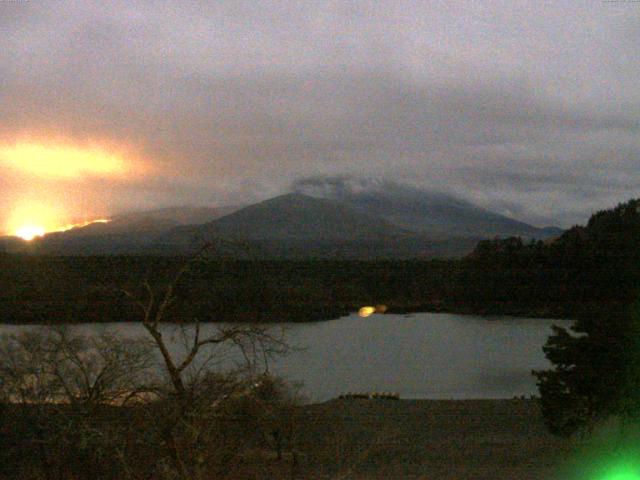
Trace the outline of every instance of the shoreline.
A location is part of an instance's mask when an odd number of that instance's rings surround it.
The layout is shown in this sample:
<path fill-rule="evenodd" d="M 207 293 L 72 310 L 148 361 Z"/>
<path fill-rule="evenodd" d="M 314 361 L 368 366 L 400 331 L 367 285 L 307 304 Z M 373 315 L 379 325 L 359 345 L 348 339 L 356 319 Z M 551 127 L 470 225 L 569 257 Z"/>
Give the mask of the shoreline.
<path fill-rule="evenodd" d="M 410 316 L 418 314 L 442 314 L 466 316 L 479 317 L 489 321 L 500 319 L 511 318 L 515 320 L 524 319 L 541 320 L 552 320 L 573 321 L 574 319 L 558 315 L 528 314 L 519 314 L 504 312 L 483 311 L 481 312 L 452 309 L 423 310 L 419 309 L 396 309 L 391 307 L 383 314 L 378 313 L 373 315 L 387 315 Z M 234 321 L 213 319 L 200 320 L 199 324 L 245 324 L 268 325 L 308 325 L 339 320 L 358 314 L 358 309 L 336 316 L 303 320 L 281 320 L 273 319 L 254 322 L 243 320 Z M 21 326 L 52 326 L 94 325 L 117 324 L 128 325 L 141 324 L 140 320 L 122 320 L 118 321 L 110 319 L 102 321 L 92 320 L 52 322 L 30 321 L 9 321 L 0 319 L 0 325 Z M 176 325 L 185 324 L 193 324 L 197 322 L 176 322 L 161 322 Z"/>

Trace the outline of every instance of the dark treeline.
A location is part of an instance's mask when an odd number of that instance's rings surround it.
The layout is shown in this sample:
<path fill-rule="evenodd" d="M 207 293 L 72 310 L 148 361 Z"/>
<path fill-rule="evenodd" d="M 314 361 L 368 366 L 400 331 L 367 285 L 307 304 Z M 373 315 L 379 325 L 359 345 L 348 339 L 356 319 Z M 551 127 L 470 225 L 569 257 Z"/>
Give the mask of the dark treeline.
<path fill-rule="evenodd" d="M 392 312 L 429 311 L 577 318 L 585 313 L 620 307 L 629 303 L 640 285 L 640 202 L 636 200 L 593 215 L 586 226 L 573 228 L 552 241 L 523 241 L 518 238 L 481 241 L 471 255 L 459 260 L 419 260 L 359 261 L 335 260 L 265 261 L 212 259 L 195 263 L 176 287 L 180 300 L 177 318 L 196 318 L 202 321 L 310 321 L 335 318 L 369 304 L 387 304 Z M 125 290 L 142 297 L 144 281 L 160 288 L 170 284 L 176 271 L 189 260 L 185 257 L 107 256 L 95 257 L 68 257 L 13 255 L 0 255 L 0 322 L 86 322 L 135 320 L 136 311 Z"/>
<path fill-rule="evenodd" d="M 640 200 L 634 200 L 612 209 L 594 214 L 586 226 L 577 226 L 567 231 L 560 237 L 546 243 L 533 241 L 525 244 L 519 239 L 511 239 L 480 242 L 473 253 L 461 261 L 454 285 L 460 289 L 447 296 L 453 303 L 475 312 L 541 315 L 555 317 L 579 318 L 599 312 L 624 309 L 633 302 L 640 290 Z"/>
<path fill-rule="evenodd" d="M 455 265 L 452 261 L 288 261 L 213 260 L 194 263 L 176 287 L 180 300 L 175 318 L 196 318 L 202 321 L 312 321 L 340 317 L 365 305 L 384 303 L 398 310 L 424 310 L 436 305 Z M 0 322 L 20 323 L 137 321 L 138 312 L 125 291 L 142 298 L 145 294 L 144 282 L 148 281 L 155 289 L 172 284 L 174 275 L 189 259 L 185 257 L 146 257 L 140 256 L 66 257 L 0 255 Z"/>

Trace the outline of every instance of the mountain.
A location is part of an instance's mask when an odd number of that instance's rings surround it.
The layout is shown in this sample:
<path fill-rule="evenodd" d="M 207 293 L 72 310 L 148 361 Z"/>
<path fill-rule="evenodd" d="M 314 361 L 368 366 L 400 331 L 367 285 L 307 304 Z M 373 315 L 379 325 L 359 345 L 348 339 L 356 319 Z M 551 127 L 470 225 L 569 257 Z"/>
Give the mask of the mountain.
<path fill-rule="evenodd" d="M 321 198 L 331 199 L 351 206 L 361 212 L 381 218 L 392 224 L 411 231 L 423 233 L 435 238 L 460 237 L 502 237 L 517 236 L 544 239 L 562 234 L 562 229 L 552 227 L 540 228 L 528 224 L 487 210 L 447 194 L 427 191 L 416 188 L 387 181 L 363 180 L 355 180 L 347 178 L 316 178 L 299 181 L 293 186 L 296 191 Z"/>
<path fill-rule="evenodd" d="M 238 238 L 248 240 L 349 240 L 377 238 L 406 235 L 406 231 L 380 218 L 334 200 L 314 198 L 300 193 L 289 193 L 241 209 L 235 212 L 203 225 L 178 228 L 173 232 L 174 238 L 193 236 L 204 238 L 211 237 Z"/>
<path fill-rule="evenodd" d="M 63 232 L 53 233 L 32 242 L 0 241 L 0 250 L 72 255 L 131 254 L 189 254 L 208 241 L 226 244 L 224 253 L 248 255 L 252 257 L 285 258 L 424 258 L 460 256 L 471 252 L 479 239 L 516 236 L 544 239 L 558 236 L 562 231 L 554 228 L 542 229 L 492 212 L 446 194 L 429 192 L 388 182 L 363 182 L 355 185 L 350 181 L 324 179 L 297 183 L 295 192 L 241 208 L 176 207 L 114 216 L 109 223 L 97 223 Z M 251 253 L 246 253 L 246 247 L 251 247 Z"/>
<path fill-rule="evenodd" d="M 457 239 L 435 240 L 422 234 L 409 231 L 351 205 L 328 199 L 316 198 L 298 193 L 289 193 L 244 208 L 207 224 L 182 227 L 178 227 L 162 240 L 166 248 L 180 251 L 196 249 L 206 241 L 218 239 L 231 240 L 220 248 L 224 248 L 223 253 L 248 255 L 254 258 L 280 258 L 297 259 L 313 257 L 320 258 L 341 258 L 364 259 L 459 256 L 472 250 L 478 239 Z M 239 247 L 234 241 L 242 241 L 243 247 Z"/>

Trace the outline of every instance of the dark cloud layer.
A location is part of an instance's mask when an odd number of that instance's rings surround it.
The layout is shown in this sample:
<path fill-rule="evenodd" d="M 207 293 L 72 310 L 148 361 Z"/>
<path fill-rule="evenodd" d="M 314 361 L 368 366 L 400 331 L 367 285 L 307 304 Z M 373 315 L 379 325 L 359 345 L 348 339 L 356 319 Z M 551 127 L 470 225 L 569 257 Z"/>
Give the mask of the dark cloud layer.
<path fill-rule="evenodd" d="M 515 217 L 540 224 L 584 222 L 589 212 L 640 194 L 640 9 L 639 3 L 489 1 L 485 2 L 333 1 L 303 2 L 99 1 L 0 1 L 0 82 L 0 137 L 6 141 L 22 133 L 56 135 L 73 139 L 104 138 L 137 146 L 156 167 L 148 178 L 130 182 L 86 181 L 80 191 L 100 191 L 100 207 L 113 210 L 172 203 L 237 203 L 261 199 L 288 190 L 298 178 L 347 175 L 389 179 L 428 189 L 444 190 Z M 7 209 L 20 186 L 6 178 L 0 204 Z"/>

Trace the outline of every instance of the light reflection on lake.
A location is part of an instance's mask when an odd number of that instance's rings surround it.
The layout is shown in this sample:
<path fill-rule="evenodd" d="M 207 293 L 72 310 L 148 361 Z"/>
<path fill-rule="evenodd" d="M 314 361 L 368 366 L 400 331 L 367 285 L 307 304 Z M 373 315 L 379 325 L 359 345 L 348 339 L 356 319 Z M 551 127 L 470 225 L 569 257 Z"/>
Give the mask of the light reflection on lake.
<path fill-rule="evenodd" d="M 288 342 L 305 349 L 271 361 L 271 371 L 289 380 L 303 383 L 302 393 L 311 401 L 325 400 L 346 392 L 371 391 L 396 391 L 404 398 L 466 399 L 471 398 L 508 398 L 536 393 L 535 381 L 531 374 L 531 369 L 543 369 L 549 366 L 541 350 L 554 324 L 569 326 L 568 321 L 495 317 L 490 319 L 467 315 L 422 313 L 408 315 L 376 314 L 364 319 L 356 314 L 326 322 L 284 325 Z M 145 333 L 140 324 L 84 324 L 72 327 L 85 333 L 107 331 L 131 338 Z M 9 333 L 32 327 L 0 325 L 0 333 Z M 227 365 L 234 357 L 230 352 L 222 352 Z M 173 336 L 174 348 L 179 348 L 180 338 Z M 203 333 L 215 325 L 204 325 Z"/>

